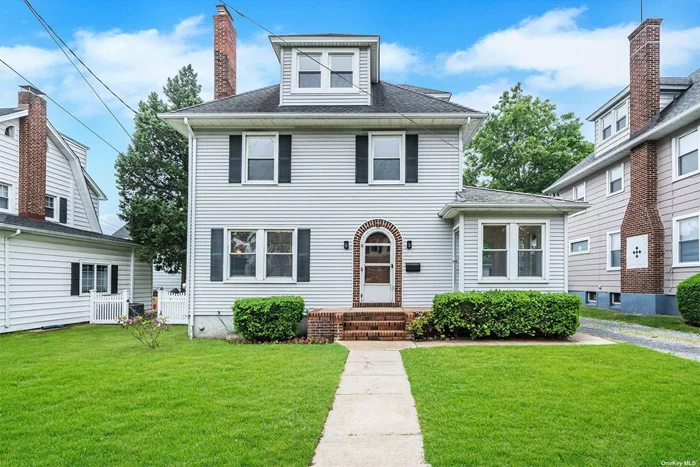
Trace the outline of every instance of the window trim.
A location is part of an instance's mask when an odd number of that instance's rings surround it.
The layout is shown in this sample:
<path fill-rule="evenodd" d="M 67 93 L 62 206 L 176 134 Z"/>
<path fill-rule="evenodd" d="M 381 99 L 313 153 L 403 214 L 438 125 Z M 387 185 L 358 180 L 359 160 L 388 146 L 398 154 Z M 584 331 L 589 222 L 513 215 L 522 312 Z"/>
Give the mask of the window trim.
<path fill-rule="evenodd" d="M 680 221 L 691 218 L 697 218 L 700 225 L 700 212 L 696 212 L 677 216 L 672 218 L 672 238 L 673 242 L 672 247 L 673 260 L 672 267 L 675 268 L 696 267 L 700 266 L 700 261 L 683 263 L 679 262 L 679 250 L 678 246 L 679 240 L 679 230 L 678 225 Z M 699 238 L 698 242 L 700 242 Z"/>
<path fill-rule="evenodd" d="M 699 126 L 673 138 L 671 142 L 672 146 L 672 183 L 696 175 L 700 172 L 700 126 Z M 678 160 L 680 156 L 679 149 L 679 140 L 688 135 L 694 132 L 697 132 L 698 144 L 698 169 L 683 175 L 678 175 L 679 164 Z"/>
<path fill-rule="evenodd" d="M 612 172 L 611 168 L 607 169 L 606 174 L 606 197 L 614 196 L 624 192 L 625 190 L 625 165 L 623 161 L 619 166 L 615 166 L 621 168 L 621 189 L 617 191 L 611 192 L 610 189 Z"/>
<path fill-rule="evenodd" d="M 11 213 L 13 212 L 13 201 L 14 203 L 13 194 L 13 186 L 12 184 L 1 181 L 0 180 L 0 185 L 3 185 L 8 187 L 8 205 L 7 209 L 0 207 L 0 212 Z"/>
<path fill-rule="evenodd" d="M 586 202 L 587 200 L 587 191 L 586 182 L 585 180 L 580 183 L 577 184 L 572 187 L 572 201 L 578 201 L 576 198 L 577 193 L 576 192 L 577 187 L 582 186 L 583 186 L 583 198 L 580 202 Z"/>
<path fill-rule="evenodd" d="M 629 128 L 629 98 L 625 98 L 614 107 L 599 118 L 598 130 L 601 144 L 610 140 L 618 134 L 628 130 Z M 627 108 L 626 119 L 626 125 L 623 129 L 617 130 L 617 124 L 620 118 L 618 114 L 619 109 L 626 104 Z M 604 139 L 604 131 L 603 120 L 610 115 L 611 120 L 611 135 Z"/>
<path fill-rule="evenodd" d="M 298 227 L 292 227 L 287 228 L 281 227 L 259 228 L 240 226 L 230 227 L 224 227 L 226 247 L 225 249 L 224 274 L 224 283 L 241 284 L 261 284 L 268 283 L 277 284 L 284 283 L 288 284 L 297 283 L 298 241 Z M 256 277 L 230 277 L 230 266 L 231 246 L 230 233 L 233 231 L 256 231 Z M 267 232 L 292 232 L 292 277 L 266 277 L 267 237 Z"/>
<path fill-rule="evenodd" d="M 629 127 L 629 104 L 628 99 L 625 99 L 615 107 L 613 111 L 614 115 L 614 134 L 624 131 Z M 626 106 L 627 110 L 625 114 L 625 127 L 621 129 L 618 129 L 617 126 L 618 123 L 621 118 L 618 114 L 619 111 L 622 106 Z"/>
<path fill-rule="evenodd" d="M 242 132 L 242 184 L 261 185 L 278 185 L 279 165 L 279 132 L 269 131 L 262 132 Z M 271 136 L 274 140 L 274 155 L 273 180 L 248 180 L 248 137 L 258 137 L 260 136 Z"/>
<path fill-rule="evenodd" d="M 590 236 L 586 237 L 584 237 L 572 240 L 569 241 L 569 256 L 574 256 L 578 255 L 589 254 L 591 249 L 590 246 Z M 587 249 L 584 251 L 573 252 L 571 248 L 574 243 L 584 242 L 582 241 L 587 241 Z"/>
<path fill-rule="evenodd" d="M 621 305 L 621 292 L 610 292 L 610 305 L 613 306 L 617 306 Z M 619 296 L 619 299 L 616 301 L 614 298 L 615 294 Z"/>
<path fill-rule="evenodd" d="M 550 237 L 550 219 L 511 219 L 485 218 L 478 220 L 478 246 L 477 250 L 478 260 L 477 283 L 495 284 L 493 283 L 542 284 L 549 283 Z M 520 226 L 542 226 L 542 233 L 544 237 L 542 241 L 543 260 L 542 277 L 518 276 L 518 228 Z M 486 225 L 506 226 L 507 266 L 506 276 L 491 277 L 483 275 L 483 228 Z"/>
<path fill-rule="evenodd" d="M 54 222 L 58 222 L 59 220 L 60 213 L 57 211 L 60 211 L 60 202 L 56 203 L 58 202 L 60 197 L 49 194 L 45 194 L 45 199 L 49 198 L 53 199 L 53 206 L 54 216 L 50 217 L 45 214 L 45 219 L 45 220 Z M 45 212 L 46 214 L 46 206 L 45 207 Z M 46 204 L 46 200 L 45 203 Z"/>
<path fill-rule="evenodd" d="M 401 185 L 405 184 L 406 148 L 406 131 L 380 131 L 378 132 L 369 132 L 368 135 L 368 185 Z M 375 136 L 400 136 L 401 138 L 399 156 L 400 165 L 399 180 L 374 180 L 374 149 L 373 140 Z"/>
<path fill-rule="evenodd" d="M 617 230 L 611 231 L 606 232 L 606 271 L 621 271 L 621 265 L 617 267 L 613 267 L 611 264 L 611 236 L 615 234 L 620 234 L 620 253 L 621 251 L 622 243 L 621 230 Z M 622 261 L 621 257 L 620 259 L 621 263 Z"/>
<path fill-rule="evenodd" d="M 93 289 L 97 295 L 111 295 L 112 267 L 112 262 L 102 262 L 80 261 L 79 288 L 80 292 L 79 296 L 89 296 L 89 292 L 83 292 L 83 275 L 82 271 L 83 265 L 90 265 L 94 266 Z M 106 266 L 108 274 L 107 275 L 107 292 L 96 292 L 97 266 Z"/>
<path fill-rule="evenodd" d="M 586 291 L 586 304 L 594 303 L 597 304 L 598 300 L 598 292 L 594 291 Z M 589 298 L 589 294 L 595 294 L 595 298 L 594 300 L 590 300 Z"/>
<path fill-rule="evenodd" d="M 292 71 L 291 94 L 360 94 L 359 79 L 359 63 L 360 47 L 347 47 L 345 48 L 293 48 L 291 65 Z M 335 54 L 342 55 L 353 55 L 353 86 L 344 88 L 333 88 L 330 86 L 331 78 L 330 56 Z M 321 77 L 321 88 L 299 88 L 299 56 L 304 56 L 304 54 L 313 55 L 321 55 L 320 61 Z"/>

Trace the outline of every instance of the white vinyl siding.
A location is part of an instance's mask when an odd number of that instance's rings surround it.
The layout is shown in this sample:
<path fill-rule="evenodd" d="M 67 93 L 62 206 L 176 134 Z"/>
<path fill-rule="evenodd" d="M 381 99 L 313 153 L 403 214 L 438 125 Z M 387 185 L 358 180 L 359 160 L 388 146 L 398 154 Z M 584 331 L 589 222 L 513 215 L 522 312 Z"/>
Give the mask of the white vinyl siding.
<path fill-rule="evenodd" d="M 9 126 L 15 126 L 17 129 L 19 125 L 19 119 L 0 122 L 0 183 L 10 186 L 9 212 L 16 214 L 18 209 L 17 204 L 16 188 L 18 183 L 19 145 L 19 132 L 15 130 L 15 136 L 11 138 L 4 135 L 5 129 Z"/>
<path fill-rule="evenodd" d="M 174 289 L 181 290 L 181 281 L 182 277 L 181 273 L 167 273 L 164 271 L 158 271 L 154 269 L 153 270 L 152 278 L 153 282 L 153 289 L 156 290 L 161 288 L 166 291 L 170 291 Z"/>

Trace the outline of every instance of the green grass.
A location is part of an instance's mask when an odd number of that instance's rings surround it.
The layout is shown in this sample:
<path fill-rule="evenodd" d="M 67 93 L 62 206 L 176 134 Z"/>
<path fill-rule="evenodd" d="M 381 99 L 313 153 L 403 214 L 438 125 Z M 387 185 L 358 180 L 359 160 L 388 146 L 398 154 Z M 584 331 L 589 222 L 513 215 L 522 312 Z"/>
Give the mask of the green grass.
<path fill-rule="evenodd" d="M 643 325 L 662 329 L 696 333 L 700 334 L 700 328 L 686 324 L 684 319 L 680 316 L 636 315 L 624 314 L 605 309 L 583 306 L 581 309 L 581 316 L 596 319 Z"/>
<path fill-rule="evenodd" d="M 0 465 L 158 465 L 309 465 L 343 369 L 347 351 L 339 345 L 231 345 L 223 341 L 187 339 L 184 326 L 177 326 L 165 334 L 160 348 L 154 351 L 137 342 L 128 332 L 115 326 L 93 326 L 85 325 L 48 333 L 22 333 L 0 336 Z"/>
<path fill-rule="evenodd" d="M 631 345 L 618 344 L 605 346 L 499 347 L 449 347 L 405 350 L 402 354 L 416 403 L 424 437 L 426 460 L 434 466 L 473 465 L 577 465 L 658 466 L 663 461 L 700 461 L 700 364 Z"/>

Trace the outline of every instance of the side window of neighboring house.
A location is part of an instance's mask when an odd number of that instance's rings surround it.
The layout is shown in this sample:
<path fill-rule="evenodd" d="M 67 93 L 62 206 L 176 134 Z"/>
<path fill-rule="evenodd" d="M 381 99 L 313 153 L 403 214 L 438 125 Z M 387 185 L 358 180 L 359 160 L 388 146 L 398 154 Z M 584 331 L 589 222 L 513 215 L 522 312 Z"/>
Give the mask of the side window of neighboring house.
<path fill-rule="evenodd" d="M 573 187 L 573 189 L 572 200 L 577 201 L 586 201 L 586 185 L 585 181 Z"/>
<path fill-rule="evenodd" d="M 696 266 L 700 265 L 700 214 L 695 213 L 690 215 L 680 216 L 673 219 L 673 240 L 674 266 L 678 267 L 685 266 Z"/>
<path fill-rule="evenodd" d="M 98 293 L 108 293 L 110 281 L 109 274 L 109 265 L 101 264 L 82 264 L 81 269 L 81 293 L 88 293 L 92 288 Z"/>
<path fill-rule="evenodd" d="M 628 101 L 626 98 L 622 103 L 609 112 L 600 119 L 600 128 L 601 140 L 604 141 L 621 131 L 625 130 L 628 126 Z"/>
<path fill-rule="evenodd" d="M 10 207 L 10 191 L 11 187 L 7 184 L 0 183 L 0 210 L 9 211 Z"/>
<path fill-rule="evenodd" d="M 628 104 L 626 99 L 624 103 L 619 106 L 615 108 L 616 132 L 622 131 L 627 128 L 628 122 L 627 124 L 628 118 Z"/>
<path fill-rule="evenodd" d="M 607 194 L 608 196 L 616 194 L 624 191 L 624 164 L 621 164 L 612 168 L 607 171 Z"/>
<path fill-rule="evenodd" d="M 48 195 L 45 195 L 45 218 L 48 220 L 54 220 L 57 218 L 56 213 L 57 209 L 56 208 L 56 197 Z"/>
<path fill-rule="evenodd" d="M 602 136 L 602 140 L 605 140 L 612 136 L 612 112 L 605 115 L 602 119 L 602 132 L 601 130 Z"/>
<path fill-rule="evenodd" d="M 674 179 L 683 178 L 695 174 L 699 172 L 699 162 L 698 151 L 700 144 L 700 130 L 696 129 L 672 140 L 672 150 L 674 166 Z"/>
<path fill-rule="evenodd" d="M 608 255 L 607 270 L 619 270 L 621 267 L 621 236 L 620 232 L 609 232 L 607 241 L 608 249 Z"/>
<path fill-rule="evenodd" d="M 590 252 L 590 242 L 589 238 L 580 239 L 574 240 L 570 242 L 570 255 L 582 254 L 586 254 Z"/>

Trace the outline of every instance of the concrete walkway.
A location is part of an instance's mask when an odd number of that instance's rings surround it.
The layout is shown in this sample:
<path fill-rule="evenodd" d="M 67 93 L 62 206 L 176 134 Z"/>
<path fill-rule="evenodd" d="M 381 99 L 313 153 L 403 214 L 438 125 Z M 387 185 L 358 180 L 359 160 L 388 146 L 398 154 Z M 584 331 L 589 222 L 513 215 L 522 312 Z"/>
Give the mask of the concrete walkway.
<path fill-rule="evenodd" d="M 364 346 L 358 342 L 348 344 L 350 351 L 332 409 L 328 416 L 322 437 L 316 450 L 312 465 L 320 467 L 339 466 L 347 467 L 358 466 L 425 466 L 423 455 L 423 442 L 415 405 L 399 351 L 410 346 L 411 342 L 371 342 L 371 346 Z"/>

